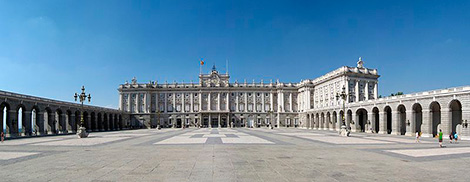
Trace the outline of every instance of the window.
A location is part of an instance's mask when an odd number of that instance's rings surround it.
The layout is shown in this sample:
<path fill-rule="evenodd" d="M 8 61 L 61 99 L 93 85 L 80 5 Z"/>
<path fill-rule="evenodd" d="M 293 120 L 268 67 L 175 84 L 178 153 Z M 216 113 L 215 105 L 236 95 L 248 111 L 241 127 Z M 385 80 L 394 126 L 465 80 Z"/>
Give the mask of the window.
<path fill-rule="evenodd" d="M 270 111 L 271 109 L 270 110 L 270 105 L 268 104 L 266 105 L 265 106 L 265 111 Z"/>
<path fill-rule="evenodd" d="M 253 111 L 253 104 L 248 104 L 248 110 L 249 112 Z"/>
<path fill-rule="evenodd" d="M 239 104 L 239 109 L 240 111 L 244 111 L 244 104 Z"/>

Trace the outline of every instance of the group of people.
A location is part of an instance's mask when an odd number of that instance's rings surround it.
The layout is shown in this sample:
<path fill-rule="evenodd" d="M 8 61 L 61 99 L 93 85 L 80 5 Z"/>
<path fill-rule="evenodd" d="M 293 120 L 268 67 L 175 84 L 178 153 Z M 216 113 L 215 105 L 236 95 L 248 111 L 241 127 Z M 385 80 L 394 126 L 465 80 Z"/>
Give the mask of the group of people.
<path fill-rule="evenodd" d="M 449 136 L 450 143 L 457 143 L 458 141 L 458 134 L 456 132 L 452 132 Z M 440 129 L 438 134 L 435 136 L 438 137 L 439 143 L 439 147 L 443 147 L 442 143 L 443 141 L 443 133 L 441 129 Z M 417 130 L 416 135 L 416 143 L 420 143 L 421 132 L 418 132 Z"/>
<path fill-rule="evenodd" d="M 452 132 L 449 136 L 450 143 L 454 142 L 452 141 L 455 140 L 455 142 L 453 143 L 457 143 L 458 139 L 458 134 L 456 132 Z M 441 129 L 440 129 L 438 135 L 439 141 L 439 145 L 442 149 L 443 146 L 442 144 L 443 138 L 443 134 Z"/>

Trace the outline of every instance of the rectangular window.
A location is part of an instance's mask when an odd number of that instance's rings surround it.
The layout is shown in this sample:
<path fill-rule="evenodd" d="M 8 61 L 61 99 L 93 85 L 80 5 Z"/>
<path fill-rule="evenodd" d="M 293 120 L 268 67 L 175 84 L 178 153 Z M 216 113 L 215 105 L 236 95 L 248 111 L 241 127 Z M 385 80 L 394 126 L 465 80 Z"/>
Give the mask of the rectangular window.
<path fill-rule="evenodd" d="M 244 111 L 245 107 L 244 106 L 246 105 L 242 104 L 239 104 L 239 109 L 240 111 Z"/>

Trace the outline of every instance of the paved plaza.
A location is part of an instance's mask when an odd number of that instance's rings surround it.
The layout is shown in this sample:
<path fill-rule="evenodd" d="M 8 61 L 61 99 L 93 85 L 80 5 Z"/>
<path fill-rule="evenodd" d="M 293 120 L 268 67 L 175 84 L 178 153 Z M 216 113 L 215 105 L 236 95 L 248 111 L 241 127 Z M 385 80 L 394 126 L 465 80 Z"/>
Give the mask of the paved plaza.
<path fill-rule="evenodd" d="M 423 138 L 421 143 L 415 143 L 414 137 L 384 135 L 360 133 L 352 133 L 352 137 L 345 138 L 332 131 L 296 129 L 276 129 L 272 130 L 265 128 L 248 129 L 242 128 L 205 128 L 201 129 L 161 129 L 137 130 L 91 133 L 89 138 L 79 139 L 72 135 L 66 135 L 8 140 L 0 145 L 0 181 L 467 181 L 462 175 L 467 174 L 467 167 L 470 160 L 470 141 L 461 141 L 455 145 L 445 141 L 446 148 L 439 148 L 436 139 Z"/>

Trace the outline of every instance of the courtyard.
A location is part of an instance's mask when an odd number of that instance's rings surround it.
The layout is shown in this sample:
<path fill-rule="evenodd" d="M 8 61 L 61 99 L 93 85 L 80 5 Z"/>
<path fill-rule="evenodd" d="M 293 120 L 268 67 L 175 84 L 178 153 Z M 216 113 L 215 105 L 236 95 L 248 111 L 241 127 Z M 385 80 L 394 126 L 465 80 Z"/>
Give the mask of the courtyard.
<path fill-rule="evenodd" d="M 451 144 L 445 139 L 446 148 L 438 148 L 437 140 L 430 138 L 422 138 L 421 143 L 415 143 L 414 137 L 359 133 L 352 133 L 351 137 L 345 138 L 332 131 L 296 129 L 292 128 L 275 129 L 261 128 L 250 129 L 242 128 L 205 128 L 191 129 L 155 129 L 131 130 L 91 133 L 89 138 L 79 139 L 74 135 L 65 135 L 8 140 L 0 145 L 0 171 L 1 181 L 404 181 L 408 180 L 415 181 L 468 181 L 461 176 L 466 174 L 466 168 L 470 160 L 470 141 L 460 141 L 456 144 Z"/>

